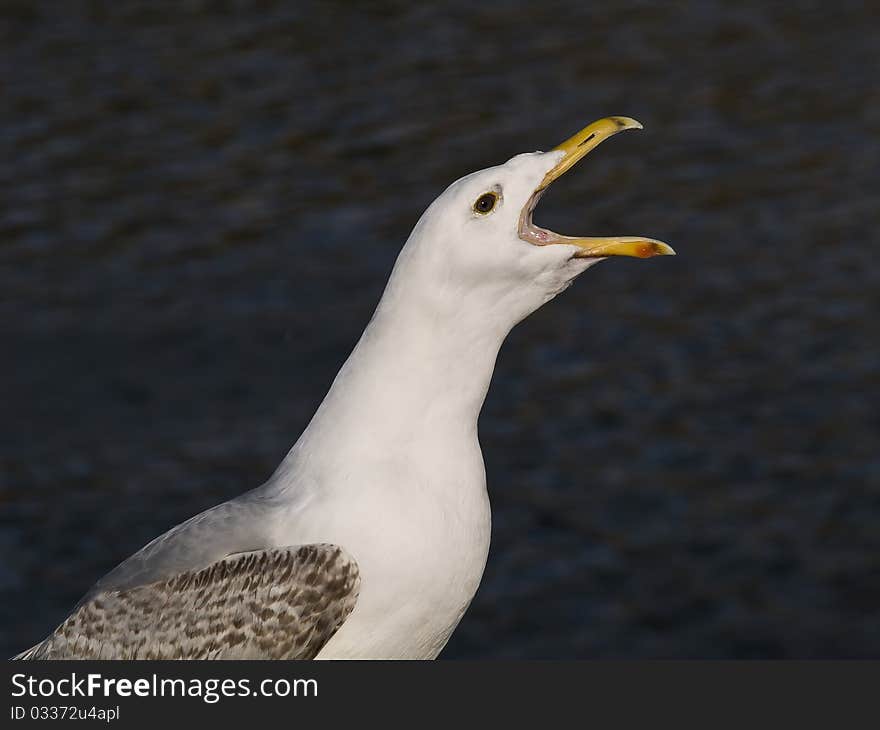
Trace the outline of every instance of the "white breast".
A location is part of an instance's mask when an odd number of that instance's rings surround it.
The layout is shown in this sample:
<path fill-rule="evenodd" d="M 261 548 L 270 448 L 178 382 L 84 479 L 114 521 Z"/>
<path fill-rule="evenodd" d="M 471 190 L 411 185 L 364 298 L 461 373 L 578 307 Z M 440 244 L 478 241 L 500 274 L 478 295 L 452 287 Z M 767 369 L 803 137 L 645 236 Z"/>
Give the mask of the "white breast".
<path fill-rule="evenodd" d="M 275 541 L 286 544 L 329 543 L 340 545 L 357 561 L 361 575 L 361 590 L 355 609 L 317 657 L 323 659 L 346 658 L 433 658 L 440 652 L 466 610 L 479 585 L 488 555 L 491 526 L 490 510 L 481 458 L 479 465 L 445 471 L 439 478 L 452 479 L 455 483 L 437 484 L 400 474 L 400 465 L 380 469 L 369 476 L 362 474 L 359 489 L 319 490 L 295 509 L 279 513 Z M 397 479 L 386 478 L 393 468 Z"/>

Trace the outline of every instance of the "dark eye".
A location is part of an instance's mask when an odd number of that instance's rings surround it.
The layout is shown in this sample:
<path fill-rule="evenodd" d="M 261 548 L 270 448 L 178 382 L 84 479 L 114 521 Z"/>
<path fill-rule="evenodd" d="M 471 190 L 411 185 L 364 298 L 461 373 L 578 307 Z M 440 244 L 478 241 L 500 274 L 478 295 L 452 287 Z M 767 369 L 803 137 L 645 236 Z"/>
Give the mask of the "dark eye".
<path fill-rule="evenodd" d="M 492 211 L 496 204 L 499 198 L 498 194 L 494 192 L 488 192 L 481 195 L 475 202 L 473 208 L 475 212 L 485 215 Z"/>

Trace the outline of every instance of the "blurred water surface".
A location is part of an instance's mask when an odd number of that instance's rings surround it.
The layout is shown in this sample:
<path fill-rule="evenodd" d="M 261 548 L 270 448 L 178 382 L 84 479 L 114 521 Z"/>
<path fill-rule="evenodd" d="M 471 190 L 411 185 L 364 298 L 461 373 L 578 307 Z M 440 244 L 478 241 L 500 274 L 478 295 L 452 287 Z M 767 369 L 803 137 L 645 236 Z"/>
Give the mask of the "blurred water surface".
<path fill-rule="evenodd" d="M 606 262 L 515 331 L 503 350 L 480 426 L 495 516 L 492 549 L 482 587 L 444 657 L 880 657 L 880 351 L 877 340 L 880 135 L 879 12 L 855 2 L 481 3 L 131 2 L 5 0 L 0 9 L 0 322 L 3 346 L 0 361 L 0 652 L 14 653 L 45 635 L 97 577 L 154 536 L 194 513 L 262 482 L 295 440 L 372 312 L 398 249 L 425 206 L 453 179 L 523 151 L 548 148 L 589 121 L 612 113 L 636 116 L 647 131 L 615 138 L 562 182 L 541 203 L 539 222 L 572 233 L 642 233 L 672 242 L 678 258 Z"/>

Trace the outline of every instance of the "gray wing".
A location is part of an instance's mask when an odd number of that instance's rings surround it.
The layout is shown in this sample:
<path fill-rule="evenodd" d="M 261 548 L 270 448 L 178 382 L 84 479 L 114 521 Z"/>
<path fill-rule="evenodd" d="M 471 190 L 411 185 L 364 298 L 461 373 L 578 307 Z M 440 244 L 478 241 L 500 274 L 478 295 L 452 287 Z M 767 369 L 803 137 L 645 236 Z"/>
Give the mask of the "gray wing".
<path fill-rule="evenodd" d="M 276 546 L 266 538 L 264 526 L 276 506 L 274 499 L 264 489 L 260 488 L 209 509 L 181 523 L 155 539 L 121 563 L 99 580 L 79 602 L 78 607 L 100 594 L 110 591 L 120 591 L 163 580 L 184 572 L 198 570 L 233 554 L 268 549 Z"/>
<path fill-rule="evenodd" d="M 355 608 L 360 582 L 357 564 L 343 549 L 335 545 L 315 544 L 234 554 L 198 570 L 186 571 L 165 579 L 123 590 L 104 592 L 86 598 L 49 638 L 15 658 L 25 659 L 313 659 Z"/>

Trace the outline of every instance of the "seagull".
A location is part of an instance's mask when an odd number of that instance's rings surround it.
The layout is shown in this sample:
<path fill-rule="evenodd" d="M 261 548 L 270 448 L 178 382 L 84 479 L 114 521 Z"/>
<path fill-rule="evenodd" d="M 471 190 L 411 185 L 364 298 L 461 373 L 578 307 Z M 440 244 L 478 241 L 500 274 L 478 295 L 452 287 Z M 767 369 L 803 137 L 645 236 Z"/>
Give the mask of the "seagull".
<path fill-rule="evenodd" d="M 526 153 L 453 182 L 423 213 L 401 251 L 375 313 L 307 427 L 267 483 L 197 515 L 157 537 L 98 581 L 52 634 L 16 659 L 433 659 L 441 652 L 478 590 L 489 550 L 491 518 L 484 464 L 478 437 L 478 420 L 501 345 L 515 325 L 571 285 L 581 273 L 603 259 L 615 256 L 646 257 L 675 254 L 665 242 L 643 237 L 575 237 L 558 234 L 533 223 L 534 209 L 547 187 L 609 136 L 643 126 L 632 118 L 614 116 L 595 121 L 549 152 Z"/>

